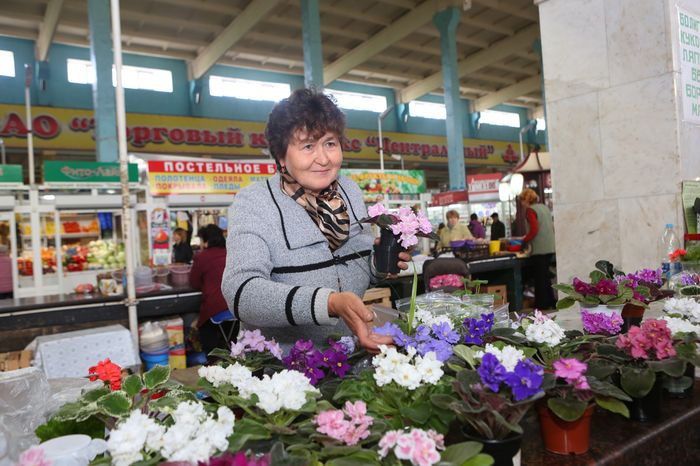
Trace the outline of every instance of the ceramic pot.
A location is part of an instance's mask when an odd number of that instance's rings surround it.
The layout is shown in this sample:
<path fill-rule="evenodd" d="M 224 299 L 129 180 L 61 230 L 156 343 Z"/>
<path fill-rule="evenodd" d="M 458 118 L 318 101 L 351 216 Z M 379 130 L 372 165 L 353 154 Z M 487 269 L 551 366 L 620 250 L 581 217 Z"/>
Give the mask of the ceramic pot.
<path fill-rule="evenodd" d="M 385 274 L 398 274 L 400 270 L 398 266 L 399 254 L 403 249 L 398 240 L 399 240 L 398 236 L 394 235 L 392 231 L 381 227 L 380 232 L 380 240 L 379 244 L 374 246 L 375 256 L 375 266 L 378 273 Z"/>
<path fill-rule="evenodd" d="M 501 440 L 487 439 L 472 435 L 463 427 L 462 432 L 465 438 L 468 440 L 479 442 L 483 444 L 482 452 L 492 456 L 494 460 L 493 466 L 520 466 L 520 451 L 522 439 L 522 434 L 517 434 L 513 433 L 506 438 Z"/>
<path fill-rule="evenodd" d="M 566 455 L 571 454 L 579 455 L 587 452 L 589 448 L 591 416 L 592 416 L 596 405 L 590 405 L 579 419 L 574 421 L 565 421 L 560 418 L 549 409 L 545 403 L 539 403 L 537 407 L 540 423 L 541 432 L 545 447 L 549 451 L 554 453 Z"/>

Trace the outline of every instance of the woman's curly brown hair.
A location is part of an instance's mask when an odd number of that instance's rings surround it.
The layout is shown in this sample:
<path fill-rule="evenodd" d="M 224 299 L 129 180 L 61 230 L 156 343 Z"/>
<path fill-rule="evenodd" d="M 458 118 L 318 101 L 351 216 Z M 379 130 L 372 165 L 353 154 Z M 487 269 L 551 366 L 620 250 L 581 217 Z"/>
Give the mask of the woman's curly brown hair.
<path fill-rule="evenodd" d="M 297 89 L 289 97 L 278 102 L 273 108 L 268 118 L 265 133 L 271 155 L 280 167 L 280 160 L 285 157 L 290 140 L 298 130 L 303 130 L 308 133 L 311 138 L 318 139 L 328 132 L 336 134 L 340 140 L 344 141 L 345 116 L 335 103 L 332 98 L 314 89 Z"/>

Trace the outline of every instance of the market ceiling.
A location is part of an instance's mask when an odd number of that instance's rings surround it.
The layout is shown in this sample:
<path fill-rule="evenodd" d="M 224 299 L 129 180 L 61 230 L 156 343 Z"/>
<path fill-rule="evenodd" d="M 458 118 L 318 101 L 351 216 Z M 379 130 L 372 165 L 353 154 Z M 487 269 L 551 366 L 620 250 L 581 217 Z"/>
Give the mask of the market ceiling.
<path fill-rule="evenodd" d="M 300 0 L 121 0 L 121 11 L 123 44 L 126 52 L 183 59 L 188 61 L 195 77 L 207 69 L 208 62 L 303 75 L 302 27 Z M 445 0 L 319 0 L 325 81 L 336 79 L 395 88 L 399 100 L 406 102 L 430 92 L 442 92 L 439 33 L 431 21 L 433 12 Z M 541 115 L 540 60 L 532 46 L 539 35 L 538 12 L 533 0 L 465 0 L 457 35 L 462 96 L 473 101 L 477 111 L 504 103 L 532 108 L 534 117 Z M 37 55 L 45 57 L 54 26 L 53 42 L 82 46 L 89 46 L 87 0 L 3 0 L 0 15 L 0 34 L 37 40 Z M 220 57 L 212 45 L 216 40 L 225 52 Z M 247 20 L 235 22 L 239 15 Z"/>

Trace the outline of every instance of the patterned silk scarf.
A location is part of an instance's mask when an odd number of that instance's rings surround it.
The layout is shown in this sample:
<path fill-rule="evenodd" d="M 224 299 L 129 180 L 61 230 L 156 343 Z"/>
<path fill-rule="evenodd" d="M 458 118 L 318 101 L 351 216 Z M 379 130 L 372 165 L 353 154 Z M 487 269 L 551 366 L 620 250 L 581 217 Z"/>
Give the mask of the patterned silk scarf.
<path fill-rule="evenodd" d="M 339 193 L 337 180 L 317 195 L 307 192 L 284 168 L 279 171 L 282 191 L 289 195 L 296 202 L 303 207 L 328 241 L 331 252 L 336 250 L 348 239 L 350 225 L 349 216 L 345 202 Z"/>

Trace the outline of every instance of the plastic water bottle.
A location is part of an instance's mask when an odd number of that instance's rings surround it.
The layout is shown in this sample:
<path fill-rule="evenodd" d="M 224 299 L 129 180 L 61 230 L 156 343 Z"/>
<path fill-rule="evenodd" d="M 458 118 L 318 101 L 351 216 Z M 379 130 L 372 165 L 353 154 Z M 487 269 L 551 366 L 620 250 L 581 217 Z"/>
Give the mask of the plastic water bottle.
<path fill-rule="evenodd" d="M 676 265 L 671 263 L 670 254 L 680 248 L 680 244 L 678 238 L 677 238 L 673 229 L 673 224 L 667 224 L 661 238 L 660 248 L 662 275 L 668 281 L 672 274 L 678 272 L 671 267 Z"/>

